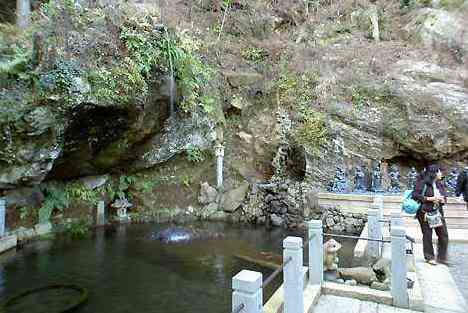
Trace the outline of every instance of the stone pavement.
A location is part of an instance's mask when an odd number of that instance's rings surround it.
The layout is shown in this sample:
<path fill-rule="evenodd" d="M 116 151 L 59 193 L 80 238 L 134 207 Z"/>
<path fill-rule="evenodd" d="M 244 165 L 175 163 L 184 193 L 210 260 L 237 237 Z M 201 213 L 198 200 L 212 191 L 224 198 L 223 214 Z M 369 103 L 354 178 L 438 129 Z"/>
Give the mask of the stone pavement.
<path fill-rule="evenodd" d="M 351 298 L 341 297 L 330 295 L 322 295 L 319 299 L 318 304 L 314 308 L 312 312 L 315 313 L 381 313 L 416 313 L 416 311 L 407 310 L 393 307 L 387 305 L 379 304 L 372 302 L 363 301 Z"/>
<path fill-rule="evenodd" d="M 468 313 L 468 307 L 466 302 L 456 284 L 447 266 L 440 264 L 435 266 L 427 264 L 423 259 L 422 245 L 418 244 L 415 247 L 416 268 L 423 295 L 425 308 L 425 313 Z"/>

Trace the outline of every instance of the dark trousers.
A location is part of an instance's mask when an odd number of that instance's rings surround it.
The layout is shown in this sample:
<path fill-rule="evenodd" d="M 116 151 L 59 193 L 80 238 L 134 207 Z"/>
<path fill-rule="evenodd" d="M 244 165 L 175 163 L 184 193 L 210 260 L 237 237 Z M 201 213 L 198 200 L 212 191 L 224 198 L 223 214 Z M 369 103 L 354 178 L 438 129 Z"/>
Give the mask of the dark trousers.
<path fill-rule="evenodd" d="M 445 218 L 442 218 L 443 226 L 431 229 L 429 226 L 428 222 L 424 220 L 424 215 L 422 212 L 418 212 L 417 218 L 419 222 L 423 235 L 423 248 L 424 256 L 426 260 L 431 260 L 435 259 L 434 250 L 432 240 L 432 234 L 434 229 L 438 238 L 437 246 L 437 257 L 439 260 L 446 261 L 447 259 L 447 252 L 449 239 Z"/>

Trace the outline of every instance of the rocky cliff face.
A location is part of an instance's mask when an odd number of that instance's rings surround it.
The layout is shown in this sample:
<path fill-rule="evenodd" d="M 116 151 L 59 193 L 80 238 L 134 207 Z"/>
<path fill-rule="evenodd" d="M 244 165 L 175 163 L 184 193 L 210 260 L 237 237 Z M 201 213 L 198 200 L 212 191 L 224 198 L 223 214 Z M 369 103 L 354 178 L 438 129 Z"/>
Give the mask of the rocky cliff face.
<path fill-rule="evenodd" d="M 38 184 L 45 179 L 69 179 L 89 175 L 133 170 L 132 164 L 138 160 L 137 168 L 145 168 L 167 160 L 176 154 L 186 150 L 188 146 L 208 148 L 213 140 L 213 121 L 201 107 L 192 106 L 174 110 L 171 117 L 171 100 L 180 105 L 186 95 L 182 90 L 176 98 L 177 81 L 170 87 L 171 77 L 168 65 L 177 61 L 173 55 L 169 61 L 170 49 L 179 49 L 191 57 L 185 47 L 177 47 L 177 40 L 163 25 L 158 23 L 159 17 L 142 8 L 117 2 L 102 8 L 84 1 L 78 3 L 53 1 L 40 9 L 32 27 L 27 33 L 17 33 L 13 27 L 2 25 L 1 44 L 0 128 L 2 133 L 0 145 L 0 189 L 8 189 Z M 138 161 L 150 158 L 147 162 Z M 200 82 L 200 89 L 205 82 Z"/>
<path fill-rule="evenodd" d="M 0 57 L 0 131 L 0 189 L 11 189 L 52 179 L 62 180 L 101 173 L 124 173 L 150 168 L 164 168 L 173 156 L 194 147 L 209 148 L 214 139 L 215 119 L 224 128 L 225 160 L 225 190 L 238 190 L 242 185 L 241 199 L 232 199 L 228 209 L 248 220 L 297 226 L 306 215 L 307 195 L 312 190 L 323 190 L 333 178 L 337 166 L 342 166 L 352 181 L 355 166 L 382 163 L 385 169 L 392 164 L 401 165 L 404 177 L 409 166 L 422 167 L 430 162 L 439 162 L 449 166 L 466 163 L 468 158 L 468 48 L 467 1 L 409 1 L 406 8 L 396 1 L 320 1 L 306 8 L 303 1 L 240 1 L 218 5 L 218 1 L 175 1 L 165 7 L 143 0 L 136 4 L 81 2 L 73 4 L 51 1 L 37 17 L 31 33 L 17 34 L 11 27 L 1 26 Z M 266 182 L 288 187 L 280 190 L 255 190 L 255 184 Z M 171 113 L 171 98 L 177 103 L 175 113 Z M 168 184 L 164 190 L 168 195 L 174 189 Z M 207 161 L 200 170 L 206 172 L 210 167 Z M 171 87 L 171 66 L 176 86 Z M 151 205 L 159 202 L 152 198 Z"/>

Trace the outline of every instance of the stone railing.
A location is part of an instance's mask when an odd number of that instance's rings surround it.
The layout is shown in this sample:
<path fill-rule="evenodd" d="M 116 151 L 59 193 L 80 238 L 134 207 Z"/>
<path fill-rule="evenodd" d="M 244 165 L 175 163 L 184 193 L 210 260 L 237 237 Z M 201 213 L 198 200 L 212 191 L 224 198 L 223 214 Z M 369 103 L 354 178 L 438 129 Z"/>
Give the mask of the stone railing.
<path fill-rule="evenodd" d="M 391 295 L 394 306 L 405 308 L 409 307 L 407 284 L 406 243 L 406 231 L 401 225 L 401 217 L 396 215 L 392 221 L 391 236 L 391 241 L 383 241 L 380 220 L 381 210 L 374 209 L 370 219 L 372 234 L 367 238 L 360 238 L 376 244 L 375 254 L 380 255 L 380 245 L 384 242 L 390 242 L 392 255 L 391 262 L 392 279 L 391 284 Z M 299 237 L 287 237 L 283 242 L 283 264 L 281 268 L 271 275 L 275 275 L 282 270 L 284 279 L 283 286 L 283 313 L 303 313 L 309 309 L 305 309 L 303 265 L 303 239 Z M 232 278 L 233 291 L 232 298 L 232 312 L 255 313 L 263 312 L 263 289 L 266 283 L 271 282 L 271 276 L 264 281 L 261 273 L 247 270 L 243 270 Z M 308 239 L 306 243 L 309 249 L 308 262 L 308 285 L 322 286 L 324 282 L 323 267 L 323 235 L 343 237 L 343 235 L 324 234 L 322 220 L 312 220 L 308 223 Z M 358 238 L 354 236 L 347 236 Z"/>

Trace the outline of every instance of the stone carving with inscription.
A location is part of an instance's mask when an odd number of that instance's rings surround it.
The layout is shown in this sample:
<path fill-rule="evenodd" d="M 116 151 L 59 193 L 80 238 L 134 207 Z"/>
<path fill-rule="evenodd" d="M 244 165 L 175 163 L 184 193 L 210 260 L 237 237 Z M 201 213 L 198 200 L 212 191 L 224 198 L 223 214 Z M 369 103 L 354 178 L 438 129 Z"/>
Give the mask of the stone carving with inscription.
<path fill-rule="evenodd" d="M 374 192 L 378 193 L 383 192 L 382 187 L 382 177 L 381 172 L 380 165 L 381 164 L 377 163 L 373 166 L 371 191 Z"/>
<path fill-rule="evenodd" d="M 446 184 L 448 193 L 453 196 L 456 192 L 457 182 L 459 174 L 459 170 L 456 168 L 452 168 L 451 172 L 449 174 L 446 178 Z"/>
<path fill-rule="evenodd" d="M 398 166 L 394 164 L 395 165 L 392 165 L 389 172 L 390 180 L 390 185 L 389 192 L 394 193 L 399 193 L 401 192 L 400 179 L 400 172 Z"/>
<path fill-rule="evenodd" d="M 355 187 L 354 191 L 359 193 L 368 191 L 367 190 L 366 183 L 366 176 L 362 168 L 362 166 L 356 166 L 355 171 Z"/>
<path fill-rule="evenodd" d="M 349 191 L 348 183 L 346 179 L 346 175 L 344 169 L 341 167 L 337 167 L 333 184 L 332 185 L 329 189 L 329 191 L 339 193 L 345 193 Z"/>
<path fill-rule="evenodd" d="M 418 172 L 417 172 L 415 167 L 411 167 L 411 168 L 407 175 L 407 181 L 408 181 L 407 185 L 407 189 L 409 190 L 413 190 L 416 184 L 416 183 L 418 176 Z"/>

